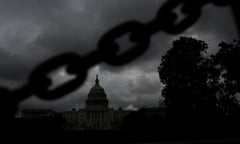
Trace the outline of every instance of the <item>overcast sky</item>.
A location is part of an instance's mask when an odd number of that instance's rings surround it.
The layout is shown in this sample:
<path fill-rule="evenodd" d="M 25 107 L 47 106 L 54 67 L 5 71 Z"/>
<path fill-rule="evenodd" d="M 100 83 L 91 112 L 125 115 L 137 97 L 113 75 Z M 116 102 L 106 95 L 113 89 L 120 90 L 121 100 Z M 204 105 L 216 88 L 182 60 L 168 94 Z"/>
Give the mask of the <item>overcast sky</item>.
<path fill-rule="evenodd" d="M 103 34 L 115 26 L 123 22 L 130 20 L 137 20 L 142 22 L 146 22 L 154 18 L 159 7 L 165 1 L 157 0 L 20 0 L 0 0 L 0 84 L 5 87 L 14 88 L 21 86 L 27 79 L 31 71 L 40 63 L 53 56 L 67 52 L 75 52 L 79 54 L 86 54 L 96 49 L 97 42 Z M 20 104 L 20 108 L 50 108 L 59 111 L 68 110 L 74 107 L 84 107 L 86 98 L 90 88 L 94 85 L 95 75 L 99 74 L 100 83 L 105 90 L 109 99 L 111 107 L 136 108 L 142 107 L 157 106 L 158 102 L 161 97 L 161 86 L 157 70 L 157 68 L 161 61 L 161 57 L 171 46 L 172 41 L 179 38 L 180 35 L 189 36 L 206 41 L 209 45 L 208 53 L 213 53 L 217 51 L 217 45 L 221 40 L 229 42 L 234 38 L 237 38 L 236 30 L 229 6 L 222 8 L 209 4 L 203 8 L 203 12 L 201 17 L 198 22 L 184 32 L 178 35 L 171 35 L 160 32 L 152 37 L 150 47 L 145 54 L 132 62 L 126 65 L 119 67 L 114 67 L 101 63 L 89 70 L 88 78 L 80 88 L 76 91 L 59 100 L 50 102 L 41 100 L 34 95 Z M 56 82 L 62 82 L 67 76 L 63 71 L 59 71 L 54 78 Z M 121 42 L 126 46 L 127 42 L 124 38 Z"/>

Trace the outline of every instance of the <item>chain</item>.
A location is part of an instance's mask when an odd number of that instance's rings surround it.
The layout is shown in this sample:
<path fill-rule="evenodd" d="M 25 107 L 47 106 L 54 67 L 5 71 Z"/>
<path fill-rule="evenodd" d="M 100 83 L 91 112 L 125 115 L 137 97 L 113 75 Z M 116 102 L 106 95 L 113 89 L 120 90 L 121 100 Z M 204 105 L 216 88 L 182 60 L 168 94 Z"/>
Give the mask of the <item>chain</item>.
<path fill-rule="evenodd" d="M 0 88 L 0 95 L 4 96 L 2 103 L 8 107 L 11 115 L 15 113 L 17 104 L 21 101 L 33 95 L 35 95 L 44 100 L 54 100 L 60 98 L 69 93 L 75 90 L 82 85 L 86 78 L 88 71 L 88 69 L 101 62 L 107 63 L 112 66 L 120 66 L 129 63 L 144 53 L 149 47 L 151 36 L 161 31 L 171 34 L 177 34 L 182 32 L 195 23 L 200 18 L 202 7 L 208 3 L 212 3 L 218 6 L 224 6 L 229 4 L 226 0 L 200 0 L 196 1 L 190 0 L 169 0 L 163 4 L 156 15 L 155 19 L 145 24 L 137 21 L 130 21 L 117 26 L 102 36 L 98 44 L 97 50 L 92 52 L 85 56 L 81 56 L 74 53 L 66 53 L 55 57 L 43 63 L 34 69 L 29 77 L 27 84 L 20 88 L 13 91 L 8 90 L 5 88 Z M 48 90 L 52 84 L 52 80 L 46 75 L 62 67 L 66 67 L 67 73 L 76 75 L 76 77 L 52 90 Z M 121 48 L 115 41 L 126 34 L 130 34 L 129 40 L 135 44 L 135 45 L 122 54 L 118 54 Z M 186 15 L 186 17 L 178 23 L 176 23 L 178 17 L 174 10 L 176 8 L 182 6 L 180 11 Z"/>

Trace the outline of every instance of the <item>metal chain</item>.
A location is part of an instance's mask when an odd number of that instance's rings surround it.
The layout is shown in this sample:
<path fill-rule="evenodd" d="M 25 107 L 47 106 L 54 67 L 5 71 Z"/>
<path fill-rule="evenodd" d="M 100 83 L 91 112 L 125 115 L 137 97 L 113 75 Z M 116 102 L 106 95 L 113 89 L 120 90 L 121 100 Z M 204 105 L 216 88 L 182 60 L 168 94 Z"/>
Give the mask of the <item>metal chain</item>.
<path fill-rule="evenodd" d="M 120 66 L 130 62 L 144 53 L 149 47 L 151 36 L 161 31 L 171 34 L 177 34 L 182 32 L 191 26 L 199 19 L 201 12 L 203 6 L 210 2 L 218 6 L 222 6 L 230 4 L 225 0 L 201 0 L 197 1 L 189 0 L 169 0 L 162 5 L 155 18 L 151 21 L 145 24 L 137 21 L 130 21 L 115 27 L 115 28 L 103 35 L 98 44 L 97 50 L 92 52 L 85 56 L 81 56 L 74 53 L 66 53 L 53 58 L 36 67 L 29 77 L 28 82 L 25 86 L 13 91 L 8 90 L 4 88 L 0 88 L 0 95 L 4 96 L 3 104 L 10 108 L 10 114 L 14 114 L 16 110 L 16 106 L 20 101 L 36 94 L 39 98 L 47 100 L 54 100 L 62 97 L 78 88 L 85 81 L 89 68 L 101 62 L 103 62 L 113 66 Z M 65 83 L 64 83 L 53 90 L 49 90 L 49 88 L 52 84 L 52 80 L 46 75 L 60 68 L 66 66 L 67 73 L 76 75 L 76 78 Z M 118 54 L 120 47 L 115 41 L 126 34 L 130 34 L 130 41 L 136 44 L 124 53 L 120 55 Z M 187 15 L 180 23 L 176 23 L 178 16 L 173 10 L 182 5 L 181 12 Z"/>

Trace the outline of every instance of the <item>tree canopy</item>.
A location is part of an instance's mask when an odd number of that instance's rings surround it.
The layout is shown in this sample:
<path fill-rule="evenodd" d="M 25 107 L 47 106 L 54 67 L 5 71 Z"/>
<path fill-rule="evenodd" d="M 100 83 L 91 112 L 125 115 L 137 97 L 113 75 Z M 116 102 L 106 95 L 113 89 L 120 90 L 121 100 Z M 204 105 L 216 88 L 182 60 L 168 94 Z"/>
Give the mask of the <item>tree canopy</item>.
<path fill-rule="evenodd" d="M 206 42 L 192 38 L 186 37 L 180 37 L 179 39 L 174 41 L 171 49 L 162 57 L 162 61 L 159 67 L 159 73 L 162 84 L 163 83 L 164 87 L 162 91 L 162 95 L 165 99 L 166 106 L 178 113 L 179 111 L 188 113 L 193 112 L 197 112 L 210 113 L 214 111 L 220 110 L 225 113 L 229 113 L 233 107 L 237 107 L 238 103 L 235 96 L 239 90 L 240 80 L 239 70 L 237 68 L 238 64 L 240 67 L 240 41 L 235 41 L 229 44 L 224 42 L 219 43 L 220 50 L 215 54 L 211 55 L 207 55 L 206 52 L 208 46 Z"/>

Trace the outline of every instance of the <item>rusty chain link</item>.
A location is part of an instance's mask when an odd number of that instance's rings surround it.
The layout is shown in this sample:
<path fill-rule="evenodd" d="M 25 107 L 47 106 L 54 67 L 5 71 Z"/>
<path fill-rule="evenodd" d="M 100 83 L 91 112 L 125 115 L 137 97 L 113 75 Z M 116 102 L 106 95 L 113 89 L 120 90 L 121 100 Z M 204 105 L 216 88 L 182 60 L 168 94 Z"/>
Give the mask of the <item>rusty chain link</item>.
<path fill-rule="evenodd" d="M 212 3 L 218 6 L 224 6 L 230 3 L 226 0 L 200 0 L 196 1 L 190 0 L 169 0 L 162 5 L 155 18 L 146 24 L 135 21 L 130 21 L 115 27 L 115 28 L 103 35 L 98 44 L 97 50 L 92 52 L 85 56 L 81 56 L 74 53 L 66 53 L 53 58 L 36 67 L 29 77 L 28 82 L 25 86 L 13 91 L 8 90 L 4 88 L 0 88 L 0 94 L 4 96 L 6 101 L 2 101 L 5 103 L 11 108 L 12 114 L 16 111 L 16 105 L 22 100 L 27 98 L 32 95 L 37 95 L 39 98 L 47 100 L 54 100 L 63 96 L 73 91 L 83 84 L 88 72 L 88 69 L 97 64 L 103 62 L 113 66 L 120 66 L 130 62 L 144 53 L 149 47 L 151 36 L 161 31 L 171 34 L 177 34 L 182 32 L 195 23 L 200 18 L 202 7 L 208 3 Z M 49 88 L 52 84 L 52 80 L 46 75 L 55 70 L 65 66 L 67 73 L 76 75 L 75 78 L 59 86 L 53 90 L 49 90 Z M 115 41 L 126 34 L 130 34 L 130 41 L 134 43 L 135 45 L 122 54 L 118 54 L 121 48 Z M 176 23 L 178 17 L 174 10 L 176 8 L 182 6 L 180 11 L 186 15 L 182 21 Z"/>

